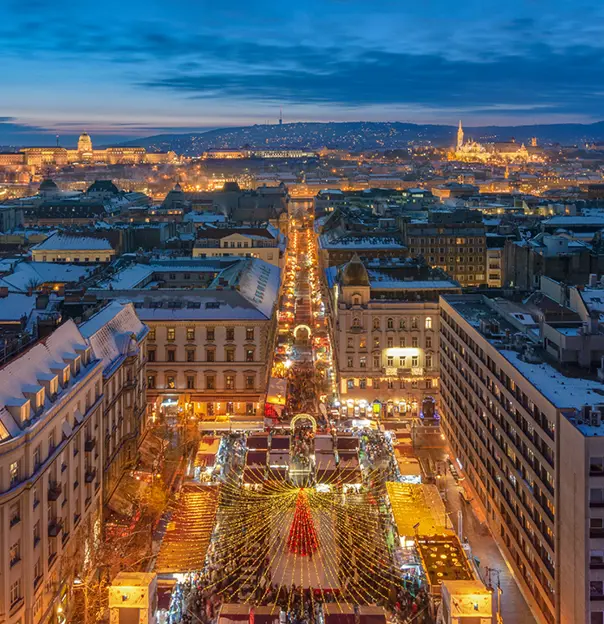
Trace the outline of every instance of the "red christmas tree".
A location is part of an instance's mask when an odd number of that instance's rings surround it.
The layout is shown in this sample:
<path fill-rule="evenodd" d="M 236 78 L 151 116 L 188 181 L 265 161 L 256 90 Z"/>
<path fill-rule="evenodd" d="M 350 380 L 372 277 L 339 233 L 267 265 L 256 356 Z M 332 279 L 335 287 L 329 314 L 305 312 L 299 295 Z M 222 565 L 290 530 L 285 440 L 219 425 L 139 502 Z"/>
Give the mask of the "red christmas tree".
<path fill-rule="evenodd" d="M 288 544 L 289 551 L 294 554 L 301 556 L 308 556 L 313 554 L 318 548 L 318 539 L 316 529 L 312 517 L 307 495 L 303 487 L 298 494 L 296 501 L 294 515 L 289 533 Z"/>

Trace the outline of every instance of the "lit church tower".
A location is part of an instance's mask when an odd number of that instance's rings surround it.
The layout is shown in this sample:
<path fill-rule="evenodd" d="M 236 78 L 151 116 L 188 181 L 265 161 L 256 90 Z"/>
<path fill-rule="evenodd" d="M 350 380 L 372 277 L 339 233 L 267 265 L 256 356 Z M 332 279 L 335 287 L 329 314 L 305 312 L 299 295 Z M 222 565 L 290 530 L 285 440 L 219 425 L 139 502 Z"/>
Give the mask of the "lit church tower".
<path fill-rule="evenodd" d="M 462 125 L 462 121 L 460 119 L 457 134 L 457 147 L 458 151 L 463 145 L 464 141 L 464 133 Z"/>

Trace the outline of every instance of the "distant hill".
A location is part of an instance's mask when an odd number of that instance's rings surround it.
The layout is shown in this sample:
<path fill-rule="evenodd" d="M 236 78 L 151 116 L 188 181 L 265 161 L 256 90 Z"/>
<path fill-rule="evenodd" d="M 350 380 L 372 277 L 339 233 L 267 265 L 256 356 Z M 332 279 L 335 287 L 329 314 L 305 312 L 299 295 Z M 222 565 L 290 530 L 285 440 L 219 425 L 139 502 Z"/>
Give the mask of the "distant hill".
<path fill-rule="evenodd" d="M 387 122 L 343 122 L 309 123 L 302 122 L 279 125 L 256 125 L 243 127 L 223 128 L 197 133 L 156 135 L 122 143 L 123 146 L 140 146 L 152 151 L 162 151 L 173 150 L 180 154 L 195 156 L 210 148 L 241 148 L 247 146 L 254 148 L 280 148 L 284 147 L 318 149 L 324 147 L 354 150 L 387 149 L 405 147 L 411 144 L 430 142 L 438 147 L 454 144 L 457 126 Z M 464 129 L 466 137 L 486 141 L 506 141 L 513 138 L 520 142 L 526 142 L 535 135 L 541 143 L 560 143 L 564 145 L 572 145 L 595 141 L 604 141 L 604 120 L 591 124 L 566 124 L 469 127 Z"/>

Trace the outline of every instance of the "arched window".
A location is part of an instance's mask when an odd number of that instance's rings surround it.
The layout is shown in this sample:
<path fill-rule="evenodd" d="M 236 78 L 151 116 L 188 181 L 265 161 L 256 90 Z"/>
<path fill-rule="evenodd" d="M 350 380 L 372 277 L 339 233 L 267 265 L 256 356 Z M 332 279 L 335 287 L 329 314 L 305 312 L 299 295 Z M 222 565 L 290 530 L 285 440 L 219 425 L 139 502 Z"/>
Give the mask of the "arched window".
<path fill-rule="evenodd" d="M 417 329 L 418 326 L 417 317 L 412 317 L 411 324 L 411 328 L 413 329 Z"/>
<path fill-rule="evenodd" d="M 387 321 L 387 328 L 389 329 L 393 329 L 394 325 L 394 322 L 392 318 L 388 318 Z"/>
<path fill-rule="evenodd" d="M 358 317 L 354 317 L 353 320 L 352 326 L 355 327 L 360 327 L 361 325 L 360 320 Z"/>
<path fill-rule="evenodd" d="M 373 321 L 373 329 L 380 329 L 380 322 L 379 318 L 374 318 Z"/>
<path fill-rule="evenodd" d="M 430 317 L 426 317 L 425 320 L 425 329 L 432 329 L 432 318 Z"/>
<path fill-rule="evenodd" d="M 361 304 L 361 300 L 360 296 L 356 295 L 353 298 L 353 305 L 359 305 Z"/>
<path fill-rule="evenodd" d="M 399 328 L 402 330 L 406 329 L 406 319 L 402 318 L 401 318 L 399 322 Z"/>

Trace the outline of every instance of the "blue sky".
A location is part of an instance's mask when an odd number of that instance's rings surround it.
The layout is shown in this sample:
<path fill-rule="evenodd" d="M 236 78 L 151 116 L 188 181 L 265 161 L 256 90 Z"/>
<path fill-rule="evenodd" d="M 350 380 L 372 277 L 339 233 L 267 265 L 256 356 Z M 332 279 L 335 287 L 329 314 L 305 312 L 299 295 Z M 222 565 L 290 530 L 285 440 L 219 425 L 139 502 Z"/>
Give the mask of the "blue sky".
<path fill-rule="evenodd" d="M 86 0 L 0 0 L 0 143 L 52 143 L 56 133 L 66 145 L 84 128 L 98 141 L 166 132 L 276 121 L 283 106 L 285 121 L 371 120 L 454 123 L 461 117 L 467 125 L 598 121 L 604 117 L 604 2 L 571 3 L 566 0 L 465 0 L 373 1 L 347 0 L 231 0 L 227 2 L 199 0 L 105 0 L 92 3 Z"/>

